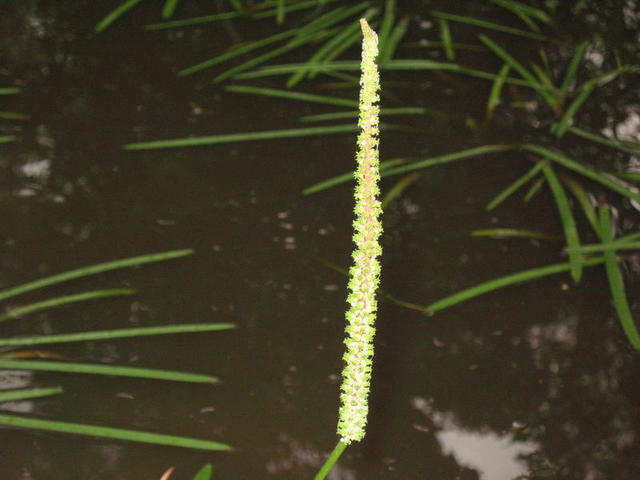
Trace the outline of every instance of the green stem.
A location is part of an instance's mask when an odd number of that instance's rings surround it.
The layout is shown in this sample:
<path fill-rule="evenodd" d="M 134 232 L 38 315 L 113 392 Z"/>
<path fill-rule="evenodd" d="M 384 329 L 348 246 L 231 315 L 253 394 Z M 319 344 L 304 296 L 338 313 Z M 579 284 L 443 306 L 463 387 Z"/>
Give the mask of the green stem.
<path fill-rule="evenodd" d="M 342 454 L 346 448 L 348 444 L 339 441 L 336 446 L 319 471 L 314 478 L 314 480 L 323 480 L 326 476 L 331 470 Z"/>

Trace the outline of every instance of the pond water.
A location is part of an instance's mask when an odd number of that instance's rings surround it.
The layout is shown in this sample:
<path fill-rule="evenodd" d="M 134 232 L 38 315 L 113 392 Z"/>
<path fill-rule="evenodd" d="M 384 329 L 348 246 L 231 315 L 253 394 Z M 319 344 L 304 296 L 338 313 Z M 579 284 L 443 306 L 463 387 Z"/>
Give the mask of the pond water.
<path fill-rule="evenodd" d="M 28 121 L 2 121 L 2 135 L 17 134 L 19 141 L 0 145 L 1 286 L 6 287 L 92 263 L 181 248 L 194 248 L 194 256 L 103 274 L 28 294 L 19 303 L 101 288 L 135 287 L 136 296 L 77 304 L 2 323 L 0 331 L 4 337 L 179 323 L 233 322 L 236 330 L 55 345 L 39 349 L 74 361 L 111 363 L 215 374 L 221 381 L 213 385 L 46 373 L 0 375 L 0 388 L 62 385 L 63 396 L 0 405 L 5 413 L 211 439 L 234 446 L 231 452 L 210 452 L 0 427 L 1 479 L 65 480 L 158 479 L 173 465 L 173 480 L 190 479 L 205 462 L 215 465 L 217 479 L 311 479 L 335 444 L 346 291 L 345 278 L 326 264 L 348 267 L 351 252 L 352 192 L 349 183 L 306 197 L 300 192 L 308 186 L 353 168 L 355 137 L 350 134 L 135 152 L 121 149 L 129 142 L 301 127 L 299 116 L 340 110 L 332 106 L 232 93 L 210 81 L 225 65 L 182 79 L 176 71 L 218 54 L 233 44 L 276 33 L 274 21 L 233 21 L 148 33 L 139 26 L 159 21 L 162 2 L 143 2 L 99 36 L 92 27 L 119 2 L 25 1 L 11 3 L 0 20 L 2 53 L 1 86 L 23 86 L 21 95 L 1 96 L 1 110 L 28 113 Z M 603 267 L 595 267 L 576 285 L 566 273 L 500 290 L 431 315 L 380 299 L 368 432 L 364 441 L 347 449 L 330 478 L 335 480 L 376 479 L 640 479 L 640 418 L 639 357 L 625 337 L 612 305 Z M 530 167 L 521 153 L 482 156 L 428 169 L 384 210 L 382 289 L 403 300 L 422 305 L 500 275 L 564 261 L 561 223 L 549 191 L 544 187 L 529 203 L 515 196 L 490 213 L 484 205 Z M 447 73 L 384 71 L 384 106 L 425 106 L 438 112 L 391 120 L 411 128 L 382 132 L 381 159 L 430 157 L 488 143 L 539 142 L 611 170 L 625 168 L 633 157 L 575 138 L 557 141 L 541 126 L 534 92 L 512 85 L 492 124 L 481 125 L 491 81 Z M 556 40 L 546 47 L 550 64 L 565 69 L 578 42 L 589 38 L 592 70 L 599 55 L 623 52 L 626 58 L 638 58 L 639 7 L 635 2 L 585 2 L 575 21 L 569 7 L 558 6 Z M 430 8 L 524 28 L 517 18 L 495 5 L 470 2 L 407 3 L 411 27 L 396 56 L 445 61 L 442 49 L 423 43 L 440 39 Z M 626 125 L 637 140 L 640 85 L 631 75 L 601 87 L 586 105 L 581 125 L 597 131 Z M 558 236 L 560 241 L 471 237 L 470 230 L 499 227 L 537 230 Z M 487 30 L 518 58 L 539 61 L 540 43 Z M 459 49 L 457 62 L 496 73 L 501 61 L 485 52 Z M 621 233 L 637 229 L 638 213 L 626 202 L 609 195 L 618 208 Z M 322 90 L 334 79 L 321 78 L 301 85 L 300 90 L 355 99 L 355 89 Z M 638 266 L 631 261 L 625 275 L 633 313 L 638 313 Z M 178 18 L 211 13 L 213 2 L 181 2 Z M 456 42 L 477 44 L 478 27 L 451 24 Z M 287 56 L 281 63 L 303 60 L 315 51 L 312 46 Z M 248 82 L 282 89 L 282 76 Z M 383 180 L 383 194 L 402 176 Z"/>

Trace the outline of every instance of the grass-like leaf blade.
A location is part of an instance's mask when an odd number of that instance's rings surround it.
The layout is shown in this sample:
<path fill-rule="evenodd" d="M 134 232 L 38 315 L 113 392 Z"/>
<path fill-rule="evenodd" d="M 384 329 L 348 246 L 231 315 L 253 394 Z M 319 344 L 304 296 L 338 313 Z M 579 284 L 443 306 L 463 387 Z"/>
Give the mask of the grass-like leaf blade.
<path fill-rule="evenodd" d="M 119 18 L 142 1 L 143 0 L 127 0 L 109 13 L 95 26 L 94 30 L 97 34 L 105 30 L 115 22 Z"/>
<path fill-rule="evenodd" d="M 416 172 L 406 176 L 396 183 L 386 194 L 382 200 L 381 204 L 381 208 L 384 210 L 390 203 L 401 195 L 409 186 L 420 178 L 421 173 Z"/>
<path fill-rule="evenodd" d="M 604 186 L 636 202 L 640 202 L 640 194 L 626 187 L 623 182 L 605 175 L 593 169 L 575 161 L 561 154 L 540 146 L 531 144 L 523 144 L 520 148 L 526 151 L 530 151 L 548 159 L 599 183 Z"/>
<path fill-rule="evenodd" d="M 549 92 L 548 88 L 539 82 L 532 73 L 528 70 L 505 50 L 491 39 L 483 34 L 479 34 L 479 38 L 483 43 L 506 63 L 523 77 L 530 87 L 536 90 L 549 106 L 554 107 L 556 106 L 557 102 L 553 95 Z"/>
<path fill-rule="evenodd" d="M 19 317 L 31 313 L 49 308 L 62 306 L 67 304 L 117 296 L 132 295 L 137 290 L 129 289 L 111 289 L 107 290 L 102 290 L 92 291 L 57 297 L 34 303 L 17 307 L 5 313 L 0 315 L 0 322 Z"/>
<path fill-rule="evenodd" d="M 397 48 L 402 38 L 405 34 L 409 25 L 410 17 L 405 15 L 401 20 L 397 22 L 388 38 L 387 39 L 385 47 L 380 53 L 378 62 L 380 66 L 387 64 L 394 56 Z"/>
<path fill-rule="evenodd" d="M 589 222 L 594 232 L 601 238 L 601 235 L 599 230 L 598 215 L 586 189 L 577 181 L 565 175 L 558 175 L 563 184 L 566 185 L 578 202 L 585 216 Z"/>
<path fill-rule="evenodd" d="M 560 87 L 560 93 L 564 98 L 568 94 L 569 88 L 576 77 L 579 66 L 588 45 L 589 44 L 585 41 L 578 45 L 567 70 Z"/>
<path fill-rule="evenodd" d="M 11 370 L 45 371 L 50 372 L 76 373 L 150 379 L 196 383 L 214 383 L 219 380 L 214 376 L 184 372 L 134 367 L 66 362 L 62 362 L 35 360 L 26 360 L 0 359 L 0 369 Z"/>
<path fill-rule="evenodd" d="M 145 25 L 142 30 L 150 31 L 167 29 L 172 28 L 176 28 L 202 24 L 216 21 L 232 19 L 240 17 L 243 14 L 236 12 L 227 12 L 224 13 L 202 16 L 166 22 Z"/>
<path fill-rule="evenodd" d="M 91 425 L 67 422 L 37 419 L 10 415 L 0 415 L 0 425 L 63 433 L 74 434 L 152 444 L 215 451 L 222 451 L 231 450 L 230 446 L 222 443 L 192 438 L 146 432 Z"/>
<path fill-rule="evenodd" d="M 339 125 L 290 129 L 217 135 L 212 136 L 187 138 L 134 143 L 129 144 L 122 146 L 126 150 L 142 150 L 187 147 L 236 142 L 300 137 L 344 133 L 358 130 L 357 125 L 349 124 L 344 125 Z"/>
<path fill-rule="evenodd" d="M 487 204 L 485 208 L 487 211 L 491 211 L 499 205 L 539 173 L 547 162 L 545 161 L 538 161 L 534 166 L 523 175 L 513 182 L 497 195 Z"/>
<path fill-rule="evenodd" d="M 572 126 L 570 126 L 567 131 L 588 140 L 634 155 L 640 155 L 640 143 L 628 141 L 621 141 L 588 132 L 582 129 Z"/>
<path fill-rule="evenodd" d="M 165 2 L 162 11 L 162 18 L 166 20 L 172 17 L 180 1 L 181 0 L 165 0 Z"/>
<path fill-rule="evenodd" d="M 183 69 L 178 72 L 178 76 L 186 76 L 214 66 L 216 65 L 244 54 L 292 36 L 298 33 L 299 29 L 292 29 L 262 39 L 245 45 L 240 46 L 232 50 L 207 60 Z"/>
<path fill-rule="evenodd" d="M 93 265 L 69 271 L 41 279 L 18 286 L 0 291 L 0 301 L 9 298 L 37 289 L 68 281 L 74 279 L 96 274 L 112 270 L 183 257 L 193 253 L 193 249 L 176 250 L 127 258 Z"/>
<path fill-rule="evenodd" d="M 59 387 L 53 387 L 49 388 L 36 388 L 5 391 L 0 392 L 0 403 L 26 400 L 45 397 L 63 393 L 63 389 Z"/>
<path fill-rule="evenodd" d="M 111 340 L 121 338 L 174 334 L 190 333 L 214 331 L 226 330 L 235 328 L 235 325 L 230 323 L 209 323 L 207 324 L 188 324 L 148 327 L 132 328 L 60 334 L 26 337 L 4 338 L 0 338 L 0 347 L 6 347 L 29 346 L 47 344 L 78 342 L 102 340 Z"/>
<path fill-rule="evenodd" d="M 319 103 L 339 106 L 354 107 L 358 107 L 358 102 L 353 100 L 337 97 L 333 97 L 293 91 L 268 88 L 239 85 L 231 85 L 224 88 L 229 92 L 251 94 L 297 100 L 315 103 Z"/>
<path fill-rule="evenodd" d="M 554 235 L 536 231 L 519 229 L 505 228 L 496 228 L 492 229 L 479 229 L 471 231 L 471 236 L 478 237 L 507 238 L 522 238 L 544 240 L 558 240 L 558 237 Z"/>
<path fill-rule="evenodd" d="M 207 464 L 201 468 L 193 478 L 193 480 L 212 480 L 213 468 L 211 464 Z"/>
<path fill-rule="evenodd" d="M 491 119 L 491 118 L 496 107 L 499 105 L 500 101 L 501 92 L 508 74 L 511 67 L 507 64 L 504 64 L 498 73 L 497 77 L 494 81 L 488 98 L 486 110 L 486 116 L 487 120 Z"/>
<path fill-rule="evenodd" d="M 527 270 L 513 274 L 508 275 L 476 285 L 439 300 L 426 307 L 428 311 L 435 312 L 463 302 L 470 299 L 498 289 L 514 285 L 523 282 L 555 274 L 569 271 L 572 267 L 567 263 L 561 263 Z M 604 260 L 603 256 L 584 260 L 583 265 L 587 267 L 602 264 Z"/>
<path fill-rule="evenodd" d="M 615 309 L 622 326 L 625 334 L 634 349 L 640 351 L 640 334 L 637 329 L 629 306 L 624 287 L 623 279 L 618 264 L 615 250 L 605 250 L 603 253 L 606 271 L 612 297 Z M 604 242 L 613 242 L 613 235 L 610 214 L 607 206 L 602 206 L 599 211 L 600 228 Z"/>
<path fill-rule="evenodd" d="M 551 165 L 543 165 L 542 170 L 553 195 L 559 214 L 563 228 L 568 248 L 576 248 L 580 246 L 580 242 L 574 217 L 565 192 L 560 182 Z M 571 275 L 576 284 L 580 281 L 582 274 L 582 256 L 578 253 L 573 251 L 569 253 L 569 262 L 571 266 Z"/>
<path fill-rule="evenodd" d="M 537 40 L 544 41 L 549 40 L 546 36 L 536 33 L 486 21 L 472 17 L 452 14 L 439 11 L 431 11 L 432 15 L 437 18 L 473 25 L 479 27 L 502 32 Z"/>

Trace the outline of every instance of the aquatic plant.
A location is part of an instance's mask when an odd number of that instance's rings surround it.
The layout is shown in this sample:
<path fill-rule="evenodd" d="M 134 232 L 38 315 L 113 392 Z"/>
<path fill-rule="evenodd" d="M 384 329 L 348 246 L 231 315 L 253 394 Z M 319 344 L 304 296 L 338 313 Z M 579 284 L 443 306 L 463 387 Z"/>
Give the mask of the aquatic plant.
<path fill-rule="evenodd" d="M 198 383 L 215 383 L 218 379 L 210 375 L 136 367 L 51 360 L 59 357 L 53 352 L 37 350 L 9 351 L 0 354 L 0 371 L 36 371 L 115 376 Z M 108 427 L 0 414 L 0 425 L 109 438 L 206 450 L 226 450 L 231 447 L 219 442 Z M 202 323 L 160 326 L 20 337 L 0 338 L 0 348 L 32 347 L 43 345 L 77 342 L 196 332 L 217 331 L 235 328 L 231 323 Z M 41 288 L 114 270 L 183 257 L 194 253 L 189 248 L 127 258 L 93 265 L 65 272 L 0 291 L 0 302 Z M 0 323 L 42 310 L 95 299 L 134 294 L 134 289 L 106 289 L 58 297 L 12 308 L 0 316 Z M 64 393 L 61 387 L 45 388 L 25 388 L 0 392 L 0 403 L 45 397 Z"/>

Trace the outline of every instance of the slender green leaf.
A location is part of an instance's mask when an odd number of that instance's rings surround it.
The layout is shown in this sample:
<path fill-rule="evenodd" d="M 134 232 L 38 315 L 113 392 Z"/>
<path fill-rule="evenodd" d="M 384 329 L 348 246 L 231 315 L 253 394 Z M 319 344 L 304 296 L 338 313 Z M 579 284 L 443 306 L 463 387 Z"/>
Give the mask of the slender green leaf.
<path fill-rule="evenodd" d="M 285 14 L 310 8 L 314 8 L 314 9 L 318 7 L 318 0 L 310 0 L 306 1 L 301 1 L 293 3 L 284 7 Z M 252 18 L 257 19 L 262 19 L 278 15 L 278 8 L 271 8 L 271 9 L 258 13 L 251 15 Z M 325 3 L 331 3 L 344 0 L 321 0 Z M 274 4 L 271 2 L 265 2 L 261 4 L 265 6 Z M 259 4 L 255 6 L 261 6 Z"/>
<path fill-rule="evenodd" d="M 550 77 L 539 65 L 535 63 L 531 63 L 531 67 L 541 84 L 545 86 L 549 89 L 554 89 L 555 87 Z"/>
<path fill-rule="evenodd" d="M 600 237 L 598 218 L 592 201 L 589 197 L 588 193 L 579 182 L 565 175 L 558 175 L 562 181 L 569 189 L 577 200 L 582 209 L 582 210 L 593 229 L 596 234 Z"/>
<path fill-rule="evenodd" d="M 479 38 L 483 43 L 506 63 L 515 70 L 528 82 L 530 87 L 536 90 L 549 106 L 554 107 L 557 103 L 557 102 L 553 95 L 549 92 L 547 87 L 543 85 L 518 61 L 514 58 L 501 47 L 488 37 L 482 34 L 479 34 Z"/>
<path fill-rule="evenodd" d="M 627 172 L 617 172 L 616 171 L 615 176 L 623 180 L 627 180 L 629 181 L 636 182 L 640 181 L 640 172 L 635 172 L 629 171 Z"/>
<path fill-rule="evenodd" d="M 242 0 L 229 0 L 229 2 L 234 9 L 239 13 L 243 13 L 244 9 L 243 5 L 242 4 Z"/>
<path fill-rule="evenodd" d="M 386 0 L 385 5 L 384 12 L 380 26 L 378 29 L 378 40 L 379 50 L 382 55 L 384 52 L 388 46 L 388 41 L 394 25 L 396 10 L 396 0 Z"/>
<path fill-rule="evenodd" d="M 623 243 L 630 242 L 640 239 L 640 232 L 636 232 L 636 233 L 626 235 L 615 240 L 617 242 Z"/>
<path fill-rule="evenodd" d="M 277 13 L 276 18 L 278 26 L 279 25 L 283 24 L 286 14 L 285 4 L 285 0 L 277 0 Z"/>
<path fill-rule="evenodd" d="M 567 130 L 569 132 L 586 139 L 603 145 L 608 146 L 633 155 L 640 155 L 640 143 L 636 142 L 621 141 L 614 139 L 591 133 L 573 126 L 569 126 Z"/>
<path fill-rule="evenodd" d="M 50 388 L 36 388 L 5 391 L 0 391 L 0 403 L 27 400 L 35 398 L 40 398 L 59 394 L 63 393 L 63 389 L 59 387 L 54 387 Z"/>
<path fill-rule="evenodd" d="M 582 41 L 578 46 L 570 63 L 563 80 L 560 88 L 560 92 L 562 97 L 566 97 L 568 93 L 570 87 L 576 77 L 577 71 L 581 62 L 585 52 L 588 45 L 587 41 Z"/>
<path fill-rule="evenodd" d="M 545 177 L 540 177 L 535 181 L 526 193 L 523 199 L 526 202 L 530 201 L 540 190 L 544 184 L 545 182 Z"/>
<path fill-rule="evenodd" d="M 499 77 L 495 74 L 466 67 L 453 63 L 416 59 L 396 59 L 387 62 L 380 67 L 384 70 L 399 71 L 427 70 L 432 71 L 448 71 L 483 79 L 494 80 Z M 255 71 L 233 75 L 237 79 L 247 79 L 260 78 L 269 76 L 289 74 L 303 69 L 307 70 L 312 67 L 314 71 L 324 72 L 337 71 L 358 71 L 359 63 L 355 61 L 343 61 L 321 62 L 316 64 L 304 63 L 265 66 Z M 517 78 L 507 77 L 505 83 L 547 91 L 547 87 L 540 84 L 533 85 L 528 81 Z"/>
<path fill-rule="evenodd" d="M 558 138 L 562 137 L 569 128 L 573 118 L 584 103 L 595 89 L 595 88 L 611 81 L 621 74 L 629 72 L 638 72 L 640 70 L 635 67 L 629 66 L 623 66 L 618 68 L 597 76 L 583 83 L 577 90 L 577 95 L 571 103 L 566 109 L 562 117 L 555 127 L 555 133 Z"/>
<path fill-rule="evenodd" d="M 566 132 L 570 126 L 574 116 L 576 115 L 579 109 L 595 89 L 596 85 L 592 84 L 585 88 L 580 89 L 578 94 L 568 107 L 558 122 L 554 126 L 553 131 L 557 138 L 561 138 Z"/>
<path fill-rule="evenodd" d="M 225 87 L 225 90 L 236 93 L 241 93 L 252 94 L 290 99 L 316 103 L 352 107 L 358 108 L 358 101 L 343 98 L 326 96 L 292 91 L 241 85 L 233 85 Z"/>
<path fill-rule="evenodd" d="M 103 298 L 117 296 L 130 295 L 135 293 L 136 291 L 132 289 L 113 289 L 109 290 L 100 290 L 80 293 L 66 296 L 62 296 L 18 307 L 11 310 L 0 315 L 0 322 L 26 315 L 27 314 L 53 307 L 61 306 L 66 304 Z"/>
<path fill-rule="evenodd" d="M 610 189 L 637 202 L 640 202 L 640 195 L 636 192 L 627 187 L 620 181 L 614 178 L 605 175 L 591 168 L 581 164 L 563 155 L 540 146 L 531 144 L 525 144 L 521 146 L 522 150 L 533 152 L 593 180 Z"/>
<path fill-rule="evenodd" d="M 348 29 L 348 27 L 344 29 L 345 36 L 341 38 L 341 42 L 337 42 L 338 34 L 326 42 L 321 48 L 326 50 L 323 54 L 322 63 L 326 63 L 336 59 L 344 52 L 359 42 L 361 35 L 357 28 Z M 376 9 L 370 9 L 361 17 L 368 19 L 372 16 Z M 320 72 L 314 69 L 309 74 L 309 78 L 315 78 Z"/>
<path fill-rule="evenodd" d="M 550 165 L 544 165 L 542 169 L 553 195 L 559 214 L 563 228 L 568 248 L 575 248 L 580 246 L 580 242 L 574 218 L 565 192 L 558 178 L 553 169 Z M 574 251 L 569 254 L 569 262 L 571 266 L 571 275 L 574 281 L 578 283 L 582 276 L 582 256 Z"/>
<path fill-rule="evenodd" d="M 291 29 L 242 46 L 233 49 L 225 53 L 212 58 L 181 70 L 178 72 L 178 76 L 187 76 L 213 66 L 265 46 L 295 35 L 300 29 Z"/>
<path fill-rule="evenodd" d="M 605 261 L 605 265 L 606 271 L 614 306 L 626 336 L 633 348 L 640 351 L 640 334 L 637 329 L 629 306 L 624 287 L 623 279 L 618 264 L 615 251 L 606 249 L 603 253 Z M 600 224 L 600 230 L 602 233 L 604 242 L 612 242 L 613 234 L 609 210 L 606 206 L 600 208 L 599 214 Z"/>
<path fill-rule="evenodd" d="M 165 2 L 162 11 L 162 18 L 164 19 L 168 19 L 172 17 L 177 7 L 180 0 L 165 0 Z"/>
<path fill-rule="evenodd" d="M 473 25 L 479 27 L 511 34 L 532 39 L 544 41 L 549 40 L 546 36 L 536 33 L 502 25 L 467 16 L 456 15 L 439 11 L 431 11 L 432 15 L 436 18 Z"/>
<path fill-rule="evenodd" d="M 230 446 L 218 442 L 168 435 L 98 426 L 66 422 L 46 420 L 9 415 L 0 415 L 0 424 L 8 426 L 40 430 L 83 435 L 145 443 L 206 450 L 231 450 Z"/>
<path fill-rule="evenodd" d="M 352 47 L 354 44 L 358 43 L 361 37 L 360 21 L 355 21 L 346 27 L 338 34 L 326 42 L 308 62 L 311 65 L 318 62 L 313 60 L 320 60 L 320 63 L 328 63 L 340 56 L 345 51 Z M 373 16 L 377 15 L 379 9 L 375 8 L 370 8 L 360 17 L 370 21 Z M 314 78 L 320 73 L 318 69 L 313 69 L 309 74 L 309 78 Z"/>
<path fill-rule="evenodd" d="M 508 0 L 503 1 L 499 0 L 489 0 L 497 4 L 502 6 L 510 11 L 524 22 L 532 31 L 540 33 L 540 28 L 531 17 L 530 15 L 525 12 L 521 9 L 517 8 L 513 8 L 511 5 L 512 2 Z"/>
<path fill-rule="evenodd" d="M 207 324 L 195 324 L 173 325 L 154 327 L 131 328 L 101 331 L 96 331 L 28 337 L 6 338 L 0 338 L 0 347 L 34 346 L 35 345 L 106 340 L 146 336 L 189 333 L 226 330 L 235 328 L 235 324 L 225 323 L 211 323 Z"/>
<path fill-rule="evenodd" d="M 0 144 L 5 143 L 9 143 L 17 140 L 17 137 L 12 135 L 8 135 L 10 136 L 0 136 Z"/>
<path fill-rule="evenodd" d="M 0 87 L 0 95 L 11 95 L 21 93 L 22 88 L 16 87 Z"/>
<path fill-rule="evenodd" d="M 400 60 L 394 60 L 384 65 L 383 69 L 388 70 L 436 70 L 449 71 L 474 77 L 492 80 L 498 79 L 498 75 L 462 66 L 457 64 L 444 62 L 438 62 L 430 60 L 408 60 L 402 59 Z M 553 98 L 552 93 L 547 87 L 541 84 L 532 76 L 533 82 L 528 79 L 524 80 L 510 77 L 504 78 L 506 83 L 528 87 L 534 89 L 543 95 Z"/>
<path fill-rule="evenodd" d="M 242 16 L 242 14 L 238 12 L 228 12 L 224 13 L 189 18 L 167 22 L 144 25 L 143 29 L 147 31 L 151 31 L 183 27 L 208 23 L 216 21 L 233 19 Z"/>
<path fill-rule="evenodd" d="M 518 11 L 535 18 L 545 23 L 550 23 L 551 19 L 547 13 L 543 10 L 539 8 L 534 7 L 530 5 L 517 2 L 513 0 L 490 0 L 490 1 L 507 9 L 515 13 Z"/>
<path fill-rule="evenodd" d="M 385 48 L 380 53 L 378 62 L 381 66 L 386 64 L 391 61 L 400 42 L 407 30 L 409 24 L 410 18 L 409 16 L 405 16 L 395 25 L 393 30 L 387 39 Z"/>
<path fill-rule="evenodd" d="M 447 20 L 443 18 L 438 18 L 440 29 L 440 37 L 444 48 L 445 56 L 447 60 L 451 61 L 455 60 L 455 53 L 451 36 L 449 25 Z"/>
<path fill-rule="evenodd" d="M 473 230 L 471 233 L 472 236 L 477 237 L 509 238 L 521 238 L 547 240 L 558 240 L 558 237 L 554 235 L 536 231 L 507 228 L 496 228 L 492 229 L 485 229 Z"/>
<path fill-rule="evenodd" d="M 0 114 L 0 119 L 22 121 L 28 120 L 31 116 L 22 113 L 14 112 L 1 111 Z"/>
<path fill-rule="evenodd" d="M 515 181 L 508 186 L 491 200 L 485 207 L 486 211 L 491 211 L 499 205 L 520 188 L 537 175 L 548 162 L 544 161 L 538 161 L 533 167 Z"/>
<path fill-rule="evenodd" d="M 489 96 L 487 103 L 486 114 L 486 118 L 489 120 L 492 116 L 495 109 L 500 103 L 500 98 L 503 86 L 507 77 L 511 67 L 507 64 L 504 64 L 501 68 L 496 78 L 493 83 Z"/>
<path fill-rule="evenodd" d="M 287 87 L 290 88 L 298 84 L 307 74 L 316 72 L 316 69 L 311 67 L 313 65 L 325 63 L 329 55 L 340 45 L 346 44 L 348 45 L 353 42 L 354 33 L 358 33 L 357 38 L 359 38 L 359 31 L 360 26 L 359 21 L 353 21 L 341 31 L 317 50 L 307 61 L 308 68 L 302 68 L 293 73 L 287 82 Z M 367 2 L 356 5 L 357 9 L 352 8 L 348 10 L 349 16 L 367 6 Z M 365 18 L 370 18 L 375 10 L 370 10 L 365 13 Z"/>
<path fill-rule="evenodd" d="M 177 139 L 135 143 L 124 145 L 124 150 L 141 150 L 184 147 L 248 141 L 301 137 L 319 135 L 335 134 L 355 131 L 358 129 L 357 125 L 348 124 L 346 125 L 338 125 L 292 129 L 287 129 L 267 131 L 241 133 Z"/>
<path fill-rule="evenodd" d="M 193 249 L 181 249 L 154 254 L 150 254 L 122 259 L 93 265 L 69 271 L 59 274 L 44 278 L 15 287 L 0 291 L 0 300 L 2 300 L 16 296 L 26 292 L 78 278 L 96 274 L 111 270 L 129 267 L 155 262 L 169 260 L 193 254 Z"/>
<path fill-rule="evenodd" d="M 274 49 L 261 55 L 254 57 L 247 61 L 241 64 L 231 68 L 218 75 L 214 78 L 213 83 L 220 83 L 225 80 L 234 76 L 239 73 L 261 64 L 271 59 L 302 46 L 313 41 L 320 40 L 335 33 L 331 31 L 324 31 L 320 32 L 315 32 L 303 37 L 297 38 L 289 42 L 285 45 Z"/>
<path fill-rule="evenodd" d="M 565 249 L 568 253 L 572 251 L 582 253 L 590 253 L 610 251 L 625 250 L 636 250 L 640 249 L 640 242 L 632 242 L 626 241 L 624 242 L 619 239 L 614 241 L 605 243 L 588 245 L 582 245 L 574 249 Z"/>
<path fill-rule="evenodd" d="M 122 366 L 91 364 L 67 362 L 60 362 L 36 360 L 28 360 L 0 359 L 0 369 L 6 370 L 31 371 L 41 371 L 114 376 L 164 380 L 183 382 L 202 383 L 214 383 L 219 380 L 213 376 L 174 371 Z"/>
<path fill-rule="evenodd" d="M 504 145 L 498 144 L 496 145 L 485 145 L 435 157 L 420 160 L 411 162 L 404 165 L 384 170 L 380 176 L 390 176 L 417 170 L 464 159 L 477 156 L 508 151 L 514 148 L 509 145 Z"/>
<path fill-rule="evenodd" d="M 431 304 L 427 307 L 428 311 L 435 312 L 463 302 L 470 299 L 495 290 L 542 277 L 564 272 L 569 271 L 572 267 L 567 263 L 561 263 L 527 270 L 505 276 L 479 284 L 437 301 Z M 604 263 L 604 257 L 597 257 L 583 261 L 583 265 L 588 267 Z"/>
<path fill-rule="evenodd" d="M 396 183 L 387 193 L 384 197 L 381 203 L 381 208 L 384 210 L 392 201 L 401 196 L 404 191 L 412 184 L 420 178 L 421 174 L 417 172 L 406 176 Z"/>
<path fill-rule="evenodd" d="M 200 469 L 194 477 L 193 480 L 212 480 L 213 468 L 211 464 L 207 464 Z"/>
<path fill-rule="evenodd" d="M 332 10 L 301 26 L 296 37 L 303 37 L 318 31 L 332 27 L 342 21 L 357 14 L 370 6 L 369 1 L 364 1 L 348 7 L 340 7 Z"/>
<path fill-rule="evenodd" d="M 142 1 L 143 0 L 128 0 L 123 3 L 108 14 L 95 26 L 94 30 L 97 34 L 105 30 L 115 22 L 119 18 Z"/>

